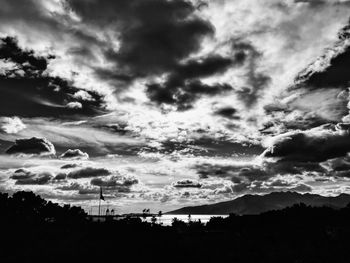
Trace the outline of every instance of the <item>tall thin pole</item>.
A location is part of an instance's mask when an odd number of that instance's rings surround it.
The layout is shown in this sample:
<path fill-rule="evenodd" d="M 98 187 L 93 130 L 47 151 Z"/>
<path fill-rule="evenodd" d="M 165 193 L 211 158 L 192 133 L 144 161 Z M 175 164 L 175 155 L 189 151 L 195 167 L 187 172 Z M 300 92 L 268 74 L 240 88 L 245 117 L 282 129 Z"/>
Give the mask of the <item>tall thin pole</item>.
<path fill-rule="evenodd" d="M 100 211 L 101 201 L 101 197 L 99 200 L 99 207 L 98 212 L 98 216 L 100 216 Z"/>

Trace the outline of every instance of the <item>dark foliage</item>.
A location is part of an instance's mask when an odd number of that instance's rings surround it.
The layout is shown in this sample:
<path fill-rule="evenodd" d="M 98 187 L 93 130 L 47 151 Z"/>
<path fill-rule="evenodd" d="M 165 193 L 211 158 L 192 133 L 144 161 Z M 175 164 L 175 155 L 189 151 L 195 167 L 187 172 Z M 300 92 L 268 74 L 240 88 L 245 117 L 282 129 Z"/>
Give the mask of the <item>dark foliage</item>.
<path fill-rule="evenodd" d="M 0 194 L 1 220 L 2 231 L 1 236 L 1 262 L 64 262 L 68 261 L 83 262 L 116 262 L 120 261 L 135 262 L 149 261 L 154 262 L 270 262 L 350 262 L 349 240 L 350 228 L 350 206 L 337 210 L 325 207 L 314 208 L 301 204 L 282 210 L 268 212 L 258 215 L 245 216 L 231 215 L 226 218 L 214 217 L 205 225 L 197 221 L 184 222 L 174 218 L 172 226 L 163 226 L 153 223 L 145 223 L 139 218 L 128 218 L 117 221 L 108 220 L 100 223 L 89 221 L 82 209 L 75 207 L 57 205 L 46 201 L 32 193 L 26 192 L 19 192 L 10 197 L 6 194 Z"/>
<path fill-rule="evenodd" d="M 49 223 L 60 224 L 72 224 L 81 223 L 86 221 L 86 214 L 84 210 L 78 207 L 67 205 L 62 206 L 45 200 L 31 192 L 20 191 L 13 194 L 12 197 L 4 193 L 0 193 L 0 204 L 1 214 L 0 221 L 2 226 L 7 224 L 32 227 L 37 226 L 42 226 Z"/>

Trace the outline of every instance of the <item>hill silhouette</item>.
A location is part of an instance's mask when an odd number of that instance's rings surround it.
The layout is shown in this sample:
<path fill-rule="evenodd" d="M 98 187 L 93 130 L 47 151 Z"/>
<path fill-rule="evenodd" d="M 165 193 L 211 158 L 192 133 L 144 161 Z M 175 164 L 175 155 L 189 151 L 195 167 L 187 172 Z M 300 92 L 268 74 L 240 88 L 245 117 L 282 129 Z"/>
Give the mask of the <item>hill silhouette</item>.
<path fill-rule="evenodd" d="M 245 195 L 229 201 L 206 205 L 186 207 L 169 212 L 166 214 L 200 214 L 219 215 L 230 214 L 232 213 L 241 215 L 258 214 L 272 210 L 279 210 L 296 204 L 303 203 L 309 206 L 318 207 L 325 206 L 335 208 L 337 209 L 345 207 L 350 201 L 350 195 L 344 194 L 334 197 L 327 197 L 319 195 L 306 193 L 307 194 L 302 194 L 295 192 L 275 192 L 265 195 Z"/>

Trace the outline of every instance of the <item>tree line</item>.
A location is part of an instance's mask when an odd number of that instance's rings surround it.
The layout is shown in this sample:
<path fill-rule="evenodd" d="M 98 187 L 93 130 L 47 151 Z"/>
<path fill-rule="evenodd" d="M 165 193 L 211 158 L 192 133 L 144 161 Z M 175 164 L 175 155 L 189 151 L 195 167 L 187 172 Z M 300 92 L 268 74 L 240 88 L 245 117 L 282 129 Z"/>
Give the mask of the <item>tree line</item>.
<path fill-rule="evenodd" d="M 127 217 L 118 221 L 92 222 L 82 208 L 73 206 L 56 204 L 46 200 L 30 192 L 17 192 L 11 196 L 4 193 L 0 194 L 0 204 L 1 214 L 0 219 L 1 229 L 0 262 L 63 262 L 67 261 L 86 262 L 140 262 L 144 261 L 159 262 L 269 262 L 295 263 L 300 262 L 334 262 L 341 263 L 350 262 L 350 205 L 340 209 L 334 209 L 330 207 L 312 207 L 300 204 L 280 210 L 271 211 L 258 215 L 238 215 L 232 214 L 225 218 L 215 217 L 205 224 L 199 221 L 174 219 L 171 226 L 164 226 L 155 221 L 148 223 L 140 218 Z"/>

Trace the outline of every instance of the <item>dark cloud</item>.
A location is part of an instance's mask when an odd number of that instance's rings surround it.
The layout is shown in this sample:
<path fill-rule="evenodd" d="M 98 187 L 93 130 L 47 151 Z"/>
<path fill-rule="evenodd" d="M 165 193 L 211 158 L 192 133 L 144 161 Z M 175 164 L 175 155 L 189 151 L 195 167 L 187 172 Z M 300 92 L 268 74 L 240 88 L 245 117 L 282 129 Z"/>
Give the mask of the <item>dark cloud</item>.
<path fill-rule="evenodd" d="M 30 71 L 42 71 L 46 70 L 48 63 L 46 57 L 35 56 L 33 51 L 24 51 L 19 48 L 17 43 L 15 39 L 10 37 L 6 37 L 1 39 L 0 46 L 0 59 L 7 60 L 17 63 L 23 70 Z"/>
<path fill-rule="evenodd" d="M 105 52 L 105 58 L 114 63 L 115 67 L 108 69 L 95 68 L 95 73 L 104 80 L 116 81 L 121 87 L 123 82 L 127 84 L 137 78 L 158 76 L 166 74 L 166 79 L 161 83 L 147 83 L 147 94 L 151 101 L 159 105 L 164 104 L 171 104 L 181 111 L 191 108 L 194 101 L 205 95 L 210 96 L 231 90 L 231 86 L 225 83 L 218 83 L 211 85 L 206 85 L 199 80 L 201 78 L 223 73 L 231 66 L 238 66 L 243 64 L 245 57 L 240 54 L 230 57 L 223 57 L 214 53 L 202 58 L 189 59 L 189 55 L 199 51 L 203 37 L 210 37 L 214 35 L 214 28 L 209 22 L 195 15 L 196 7 L 188 1 L 172 1 L 154 0 L 138 1 L 134 0 L 110 1 L 93 1 L 71 0 L 69 2 L 74 11 L 83 18 L 83 22 L 104 28 L 115 28 L 120 36 L 120 47 L 117 52 L 112 47 Z M 100 11 L 104 16 L 97 15 Z"/>
<path fill-rule="evenodd" d="M 326 55 L 320 58 L 320 60 L 324 60 L 327 66 L 327 67 L 322 70 L 307 69 L 300 74 L 299 75 L 296 80 L 298 84 L 291 88 L 294 89 L 302 87 L 306 87 L 309 89 L 332 88 L 338 88 L 347 89 L 349 85 L 350 79 L 349 71 L 350 63 L 350 46 L 345 46 L 345 48 L 341 53 L 334 52 L 329 62 L 325 61 L 328 59 Z M 339 33 L 339 39 L 342 41 L 347 41 L 350 36 L 349 34 L 350 30 L 350 21 Z"/>
<path fill-rule="evenodd" d="M 72 163 L 74 164 L 66 164 L 62 166 L 61 165 L 61 169 L 68 169 L 75 168 L 79 166 L 80 165 L 76 164 Z"/>
<path fill-rule="evenodd" d="M 193 102 L 200 98 L 201 96 L 205 95 L 209 96 L 213 96 L 227 92 L 232 90 L 232 88 L 229 84 L 225 84 L 207 85 L 198 80 L 187 83 L 185 86 L 176 86 L 173 88 L 166 83 L 165 85 L 159 84 L 149 84 L 146 91 L 149 98 L 153 101 L 159 104 L 167 104 L 176 106 L 179 111 L 187 110 L 193 107 Z"/>
<path fill-rule="evenodd" d="M 349 39 L 350 37 L 350 19 L 349 21 L 342 29 L 338 34 L 338 38 L 343 41 Z M 350 1 L 346 2 L 349 4 L 350 4 Z"/>
<path fill-rule="evenodd" d="M 263 156 L 267 158 L 277 158 L 283 161 L 310 162 L 319 162 L 338 157 L 345 156 L 350 150 L 350 138 L 348 125 L 330 125 L 326 126 L 322 126 L 313 130 L 302 132 L 292 132 L 279 136 L 275 141 L 271 147 L 264 152 Z"/>
<path fill-rule="evenodd" d="M 105 190 L 109 191 L 114 190 L 122 193 L 126 193 L 130 192 L 130 188 L 134 185 L 138 184 L 140 182 L 134 177 L 112 176 L 111 178 L 105 179 L 97 178 L 93 178 L 91 181 L 91 185 L 102 187 L 104 187 Z"/>
<path fill-rule="evenodd" d="M 257 180 L 263 181 L 264 180 L 265 180 L 272 176 L 263 169 L 265 168 L 257 167 L 251 167 L 247 166 L 249 167 L 240 168 L 238 174 L 239 177 L 241 177 L 249 179 L 250 181 Z"/>
<path fill-rule="evenodd" d="M 350 178 L 350 158 L 348 154 L 347 156 L 338 158 L 335 158 L 331 160 L 329 160 L 323 163 L 324 166 L 327 167 L 329 177 L 330 176 L 339 177 L 343 177 Z"/>
<path fill-rule="evenodd" d="M 65 159 L 88 159 L 89 157 L 90 156 L 86 153 L 81 151 L 82 150 L 76 149 L 70 149 L 60 155 L 60 158 Z"/>
<path fill-rule="evenodd" d="M 223 107 L 225 108 L 221 108 L 215 111 L 214 114 L 228 119 L 240 119 L 239 116 L 236 115 L 237 111 L 235 108 L 229 107 Z"/>
<path fill-rule="evenodd" d="M 314 8 L 318 7 L 323 6 L 328 2 L 324 0 L 294 0 L 295 3 L 305 3 L 309 4 L 310 7 Z"/>
<path fill-rule="evenodd" d="M 16 180 L 27 179 L 32 177 L 36 175 L 35 174 L 28 170 L 24 169 L 23 170 L 22 168 L 17 170 L 9 177 L 12 179 Z"/>
<path fill-rule="evenodd" d="M 348 155 L 347 157 L 341 158 L 336 158 L 328 161 L 328 164 L 331 169 L 331 171 L 338 172 L 342 171 L 346 171 L 350 170 L 350 159 Z"/>
<path fill-rule="evenodd" d="M 54 178 L 54 180 L 59 181 L 65 180 L 67 177 L 68 176 L 64 173 L 61 173 L 57 174 Z"/>
<path fill-rule="evenodd" d="M 68 178 L 77 179 L 82 178 L 86 178 L 102 176 L 106 176 L 111 174 L 112 173 L 108 170 L 103 168 L 85 167 L 83 168 L 69 172 L 67 176 Z"/>
<path fill-rule="evenodd" d="M 46 139 L 44 138 L 40 138 L 32 137 L 34 138 L 26 139 L 20 139 L 16 140 L 14 145 L 13 145 L 5 151 L 8 154 L 24 154 L 45 155 L 55 155 L 55 148 L 53 144 Z"/>
<path fill-rule="evenodd" d="M 233 45 L 234 53 L 229 57 L 224 57 L 217 54 L 210 54 L 203 58 L 190 59 L 190 56 L 200 50 L 203 38 L 214 36 L 215 30 L 210 22 L 198 16 L 195 11 L 204 6 L 200 4 L 194 5 L 189 1 L 180 0 L 176 1 L 150 0 L 141 1 L 133 0 L 110 1 L 106 0 L 95 1 L 69 0 L 65 6 L 66 10 L 72 10 L 81 18 L 81 22 L 104 31 L 113 32 L 118 36 L 119 46 L 117 50 L 109 41 L 104 41 L 95 36 L 76 28 L 72 30 L 63 25 L 66 18 L 62 15 L 53 17 L 45 16 L 35 1 L 30 1 L 30 8 L 23 8 L 23 1 L 15 2 L 5 1 L 8 7 L 2 14 L 5 20 L 19 18 L 24 22 L 50 32 L 58 32 L 73 36 L 77 43 L 70 48 L 69 53 L 74 55 L 75 59 L 89 61 L 94 72 L 102 80 L 114 83 L 117 90 L 126 88 L 133 80 L 144 77 L 151 79 L 156 76 L 162 76 L 166 78 L 163 83 L 147 83 L 147 94 L 151 100 L 157 104 L 170 104 L 181 110 L 189 109 L 196 100 L 203 96 L 213 96 L 233 89 L 228 83 L 215 83 L 208 86 L 199 79 L 224 73 L 228 68 L 247 65 L 247 86 L 239 89 L 238 94 L 249 106 L 254 104 L 261 91 L 269 83 L 269 77 L 257 70 L 257 63 L 261 55 L 251 44 L 240 40 L 235 40 Z M 98 94 L 92 94 L 96 100 L 90 101 L 72 101 L 72 95 L 76 89 L 69 81 L 45 76 L 41 73 L 49 62 L 49 58 L 35 56 L 34 52 L 20 50 L 13 39 L 7 38 L 3 40 L 7 47 L 3 51 L 8 59 L 15 62 L 25 72 L 24 77 L 12 72 L 12 78 L 6 77 L 0 80 L 1 87 L 10 87 L 3 92 L 8 98 L 2 103 L 5 115 L 14 114 L 22 116 L 51 116 L 94 115 L 104 111 L 104 99 Z M 93 47 L 98 47 L 105 57 L 113 66 L 107 69 L 94 66 L 96 58 Z M 14 100 L 19 107 L 11 109 L 11 105 L 5 102 Z M 22 88 L 26 81 L 26 89 Z"/>
<path fill-rule="evenodd" d="M 350 1 L 336 0 L 294 0 L 295 3 L 305 3 L 310 8 L 319 8 L 323 7 L 327 5 L 347 6 L 349 6 L 350 5 Z"/>
<path fill-rule="evenodd" d="M 181 180 L 174 183 L 173 182 L 173 187 L 178 188 L 201 188 L 202 185 L 198 182 L 191 180 L 187 179 L 185 180 Z"/>
<path fill-rule="evenodd" d="M 338 55 L 331 59 L 330 64 L 324 71 L 318 72 L 312 72 L 308 77 L 303 84 L 304 85 L 311 89 L 316 88 L 325 88 L 334 87 L 347 88 L 350 81 L 350 78 L 348 73 L 348 69 L 350 65 L 350 46 L 342 53 Z"/>
<path fill-rule="evenodd" d="M 191 193 L 186 191 L 187 192 L 183 192 L 181 195 L 181 198 L 190 198 L 191 197 Z"/>
<path fill-rule="evenodd" d="M 44 57 L 36 56 L 32 50 L 28 51 L 20 49 L 15 38 L 7 37 L 0 40 L 0 59 L 17 64 L 15 68 L 8 71 L 3 75 L 0 75 L 0 89 L 1 93 L 0 102 L 0 111 L 3 116 L 12 116 L 14 115 L 26 117 L 33 117 L 37 116 L 48 117 L 83 115 L 93 115 L 104 112 L 104 98 L 95 92 L 85 91 L 94 99 L 89 101 L 79 100 L 81 107 L 68 107 L 69 103 L 77 102 L 73 95 L 80 90 L 74 86 L 69 81 L 56 77 L 50 77 L 45 71 L 49 62 L 52 57 Z"/>
<path fill-rule="evenodd" d="M 229 58 L 225 58 L 221 56 L 208 56 L 208 57 L 196 60 L 192 59 L 185 63 L 176 66 L 163 83 L 158 83 L 148 84 L 146 92 L 149 98 L 154 102 L 160 105 L 163 104 L 167 104 L 176 106 L 178 110 L 186 110 L 192 107 L 192 104 L 203 95 L 210 96 L 214 96 L 232 90 L 231 86 L 227 84 L 223 84 L 207 85 L 202 83 L 198 78 L 210 76 L 224 72 L 232 65 L 240 63 Z"/>
<path fill-rule="evenodd" d="M 69 0 L 71 8 L 82 18 L 84 22 L 99 26 L 102 28 L 113 25 L 120 34 L 121 46 L 117 53 L 111 49 L 106 52 L 106 58 L 117 63 L 121 75 L 127 75 L 133 77 L 140 77 L 155 74 L 159 74 L 172 69 L 178 62 L 199 49 L 202 37 L 213 34 L 214 30 L 211 24 L 194 15 L 195 8 L 190 2 L 184 1 L 172 1 L 152 0 L 140 1 L 132 0 L 110 1 L 105 0 L 97 1 Z M 118 72 L 117 68 L 113 71 Z M 98 14 L 105 14 L 102 16 Z"/>
<path fill-rule="evenodd" d="M 52 174 L 47 172 L 35 173 L 25 169 L 17 169 L 10 177 L 12 180 L 16 180 L 15 184 L 20 185 L 43 185 L 49 183 L 53 177 Z"/>
<path fill-rule="evenodd" d="M 53 177 L 50 173 L 45 172 L 37 174 L 33 175 L 32 175 L 27 178 L 25 178 L 17 179 L 15 184 L 20 185 L 44 185 L 50 182 Z"/>

